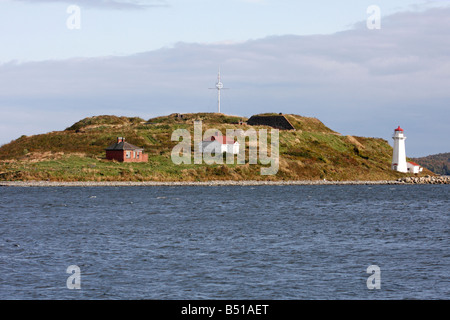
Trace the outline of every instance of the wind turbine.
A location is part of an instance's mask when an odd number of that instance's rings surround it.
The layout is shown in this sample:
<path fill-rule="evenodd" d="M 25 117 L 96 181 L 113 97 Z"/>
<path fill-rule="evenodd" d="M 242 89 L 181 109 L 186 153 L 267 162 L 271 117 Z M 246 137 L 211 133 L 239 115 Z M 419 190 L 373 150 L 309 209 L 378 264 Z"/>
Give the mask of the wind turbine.
<path fill-rule="evenodd" d="M 208 88 L 211 89 L 216 89 L 218 92 L 218 113 L 220 113 L 221 98 L 220 91 L 224 89 L 230 89 L 228 88 L 224 88 L 222 81 L 221 83 L 220 72 L 220 68 L 219 66 L 218 74 L 218 78 L 217 82 L 215 86 L 215 88 Z"/>

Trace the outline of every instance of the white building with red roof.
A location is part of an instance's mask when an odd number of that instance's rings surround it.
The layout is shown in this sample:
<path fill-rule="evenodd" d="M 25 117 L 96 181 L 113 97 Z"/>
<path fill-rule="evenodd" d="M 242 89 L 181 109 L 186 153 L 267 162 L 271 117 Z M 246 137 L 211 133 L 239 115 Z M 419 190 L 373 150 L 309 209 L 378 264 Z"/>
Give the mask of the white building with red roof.
<path fill-rule="evenodd" d="M 202 153 L 209 153 L 213 154 L 226 153 L 238 154 L 240 145 L 238 141 L 235 141 L 235 139 L 230 137 L 220 135 L 217 131 L 214 136 L 211 136 L 203 140 L 200 144 L 200 149 Z"/>
<path fill-rule="evenodd" d="M 411 162 L 407 162 L 407 171 L 410 173 L 416 174 L 419 173 L 423 171 L 423 167 L 422 167 L 418 164 L 414 162 L 410 161 Z"/>

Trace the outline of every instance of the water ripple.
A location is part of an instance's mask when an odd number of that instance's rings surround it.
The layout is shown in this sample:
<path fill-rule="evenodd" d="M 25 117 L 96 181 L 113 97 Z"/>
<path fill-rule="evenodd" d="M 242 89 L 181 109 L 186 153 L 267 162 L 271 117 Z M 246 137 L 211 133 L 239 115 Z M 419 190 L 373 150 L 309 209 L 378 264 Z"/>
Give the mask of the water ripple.
<path fill-rule="evenodd" d="M 329 186 L 275 186 L 211 188 L 207 187 L 27 188 L 3 188 L 0 197 L 0 298 L 7 299 L 449 299 L 450 247 L 448 221 L 449 186 Z M 374 264 L 381 267 L 382 289 L 373 291 L 366 287 L 367 267 Z M 68 265 L 78 265 L 81 271 L 82 289 L 77 292 L 66 288 Z"/>

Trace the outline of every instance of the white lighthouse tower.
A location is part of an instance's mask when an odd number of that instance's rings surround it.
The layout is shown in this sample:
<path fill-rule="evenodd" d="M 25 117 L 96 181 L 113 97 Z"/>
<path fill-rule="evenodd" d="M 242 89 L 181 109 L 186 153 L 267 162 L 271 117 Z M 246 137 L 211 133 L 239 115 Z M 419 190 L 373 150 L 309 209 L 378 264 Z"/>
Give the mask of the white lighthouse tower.
<path fill-rule="evenodd" d="M 408 171 L 407 166 L 406 157 L 405 144 L 406 136 L 404 135 L 404 131 L 399 125 L 398 127 L 394 132 L 393 138 L 394 142 L 393 151 L 392 166 L 392 170 L 393 170 L 406 173 Z"/>

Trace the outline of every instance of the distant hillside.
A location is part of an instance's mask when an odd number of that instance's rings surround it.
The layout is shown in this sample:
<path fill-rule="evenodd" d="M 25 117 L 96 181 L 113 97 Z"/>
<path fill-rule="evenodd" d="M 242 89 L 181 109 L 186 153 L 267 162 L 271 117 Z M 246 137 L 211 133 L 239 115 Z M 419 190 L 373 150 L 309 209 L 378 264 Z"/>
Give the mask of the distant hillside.
<path fill-rule="evenodd" d="M 107 115 L 85 118 L 64 130 L 29 136 L 23 136 L 14 141 L 0 147 L 0 180 L 98 181 L 181 181 L 237 180 L 394 180 L 408 175 L 392 171 L 391 167 L 392 148 L 385 139 L 374 138 L 343 136 L 324 125 L 320 120 L 296 115 L 284 115 L 295 130 L 280 130 L 280 160 L 278 173 L 273 176 L 261 176 L 260 171 L 262 164 L 222 164 L 209 165 L 205 164 L 175 165 L 171 159 L 171 151 L 178 142 L 170 140 L 173 131 L 180 128 L 188 129 L 193 136 L 193 120 L 202 120 L 203 130 L 214 128 L 226 134 L 226 129 L 252 129 L 271 128 L 263 125 L 253 126 L 245 124 L 248 119 L 244 117 L 227 115 L 216 113 L 192 113 L 190 114 L 174 114 L 153 118 L 146 121 L 138 117 L 120 117 Z M 105 148 L 115 141 L 118 136 L 126 137 L 126 141 L 134 145 L 144 148 L 149 157 L 148 163 L 123 163 L 105 160 Z M 421 175 L 432 174 L 427 169 Z M 246 146 L 248 155 L 248 140 Z"/>
<path fill-rule="evenodd" d="M 411 159 L 416 162 L 422 166 L 437 174 L 444 175 L 450 175 L 450 153 L 440 153 L 440 154 L 425 156 L 427 157 L 413 158 Z"/>

